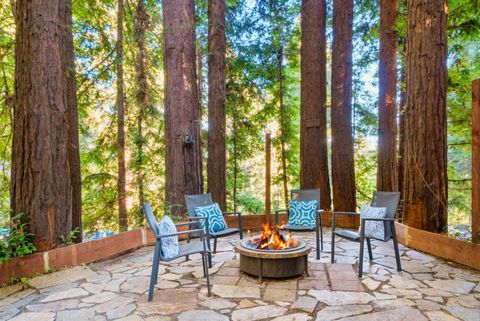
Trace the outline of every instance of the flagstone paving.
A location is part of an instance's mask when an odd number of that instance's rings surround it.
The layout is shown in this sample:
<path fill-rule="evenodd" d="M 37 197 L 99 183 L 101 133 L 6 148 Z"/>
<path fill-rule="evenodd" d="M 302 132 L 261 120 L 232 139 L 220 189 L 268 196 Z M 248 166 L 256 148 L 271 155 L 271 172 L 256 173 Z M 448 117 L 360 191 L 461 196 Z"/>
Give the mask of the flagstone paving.
<path fill-rule="evenodd" d="M 232 237 L 218 243 L 218 252 L 213 258 L 214 266 L 210 269 L 213 295 L 209 298 L 199 256 L 192 256 L 188 262 L 182 259 L 161 265 L 153 302 L 147 302 L 147 293 L 150 276 L 153 247 L 147 247 L 111 260 L 52 273 L 28 280 L 24 290 L 19 284 L 0 289 L 0 320 L 27 321 L 68 320 L 81 321 L 85 320 L 104 321 L 112 320 L 129 321 L 145 320 L 174 321 L 247 321 L 262 320 L 285 321 L 362 320 L 415 320 L 448 321 L 453 320 L 480 321 L 480 272 L 401 246 L 403 272 L 397 272 L 391 244 L 373 242 L 374 261 L 370 262 L 365 258 L 363 278 L 358 278 L 356 274 L 358 266 L 358 244 L 341 239 L 336 240 L 337 264 L 330 264 L 329 242 L 325 241 L 321 260 L 316 260 L 312 251 L 309 261 L 309 275 L 287 280 L 265 280 L 260 284 L 257 279 L 240 272 L 238 257 L 232 248 L 239 240 Z M 315 235 L 295 235 L 313 245 Z M 330 240 L 329 231 L 324 230 L 325 239 Z"/>

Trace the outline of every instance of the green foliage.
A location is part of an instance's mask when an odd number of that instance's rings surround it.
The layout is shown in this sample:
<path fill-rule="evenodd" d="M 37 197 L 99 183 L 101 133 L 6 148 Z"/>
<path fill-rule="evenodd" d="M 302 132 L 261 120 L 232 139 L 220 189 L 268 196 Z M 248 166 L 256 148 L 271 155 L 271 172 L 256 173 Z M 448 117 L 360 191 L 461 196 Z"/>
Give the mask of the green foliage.
<path fill-rule="evenodd" d="M 74 244 L 76 239 L 78 238 L 80 231 L 80 230 L 78 227 L 68 233 L 67 235 L 60 235 L 60 239 L 63 245 L 70 245 Z"/>
<path fill-rule="evenodd" d="M 0 239 L 0 264 L 6 262 L 12 258 L 17 257 L 21 257 L 35 252 L 36 249 L 32 242 L 33 240 L 33 234 L 29 233 L 28 232 L 27 224 L 22 221 L 23 214 L 19 214 L 11 218 L 9 229 L 9 234 L 4 239 Z"/>

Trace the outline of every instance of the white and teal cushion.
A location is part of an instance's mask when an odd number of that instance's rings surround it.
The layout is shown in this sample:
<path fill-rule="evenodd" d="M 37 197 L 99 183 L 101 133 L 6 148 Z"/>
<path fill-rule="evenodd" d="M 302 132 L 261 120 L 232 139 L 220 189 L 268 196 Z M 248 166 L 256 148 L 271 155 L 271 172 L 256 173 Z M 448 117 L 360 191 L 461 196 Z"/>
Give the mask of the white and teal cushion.
<path fill-rule="evenodd" d="M 365 221 L 365 237 L 370 237 L 381 240 L 385 238 L 385 226 L 383 221 Z M 362 205 L 360 215 L 361 219 L 366 218 L 385 218 L 387 213 L 387 207 L 373 207 L 365 205 Z M 359 232 L 360 234 L 361 225 L 359 228 Z"/>
<path fill-rule="evenodd" d="M 162 238 L 162 243 L 161 250 L 164 257 L 168 259 L 173 258 L 177 256 L 179 252 L 179 247 L 178 236 L 169 236 L 171 237 Z M 173 222 L 169 216 L 165 215 L 158 224 L 159 228 L 159 232 L 160 236 L 175 233 L 177 232 L 176 228 Z"/>
<path fill-rule="evenodd" d="M 209 225 L 209 233 L 215 233 L 224 230 L 228 228 L 225 220 L 218 204 L 216 203 L 212 203 L 214 204 L 198 207 L 194 209 L 196 216 L 203 217 L 207 217 Z M 205 220 L 200 220 L 201 228 L 205 229 Z"/>
<path fill-rule="evenodd" d="M 316 214 L 318 207 L 318 200 L 305 201 L 291 200 L 289 208 L 289 216 L 288 225 L 300 226 L 311 227 L 315 227 L 316 221 Z"/>

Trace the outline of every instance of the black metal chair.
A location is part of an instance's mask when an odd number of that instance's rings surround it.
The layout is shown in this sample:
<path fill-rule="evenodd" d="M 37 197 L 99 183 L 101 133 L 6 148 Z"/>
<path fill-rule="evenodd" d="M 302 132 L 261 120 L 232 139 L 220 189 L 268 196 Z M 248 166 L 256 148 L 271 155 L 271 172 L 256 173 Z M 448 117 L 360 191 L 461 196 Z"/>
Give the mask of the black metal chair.
<path fill-rule="evenodd" d="M 202 255 L 202 262 L 204 274 L 206 278 L 209 297 L 211 294 L 210 283 L 207 258 L 209 253 L 209 249 L 206 241 L 205 234 L 203 229 L 197 229 L 162 235 L 158 226 L 158 223 L 153 213 L 150 203 L 148 202 L 142 205 L 149 224 L 156 238 L 151 276 L 148 297 L 148 301 L 153 300 L 153 295 L 154 287 L 157 282 L 158 276 L 158 267 L 160 261 L 171 261 L 181 257 L 187 257 L 190 255 L 198 253 Z M 190 235 L 197 232 L 200 238 L 200 242 L 196 242 L 179 245 L 179 251 L 178 255 L 172 258 L 165 258 L 162 253 L 161 249 L 162 247 L 162 239 L 173 236 L 186 235 Z M 175 224 L 176 227 L 193 225 L 193 224 L 198 222 L 185 223 Z"/>
<path fill-rule="evenodd" d="M 322 210 L 319 208 L 316 213 L 316 219 L 315 226 L 310 227 L 304 226 L 298 226 L 286 224 L 281 228 L 288 230 L 292 232 L 310 232 L 315 231 L 316 235 L 316 256 L 318 261 L 320 258 L 320 250 L 323 251 L 323 241 L 322 218 Z M 318 200 L 318 206 L 320 207 L 320 189 L 296 189 L 291 191 L 291 200 L 306 201 Z M 289 210 L 282 209 L 275 212 L 275 221 L 278 226 L 279 222 L 279 213 L 285 213 L 289 216 Z"/>
<path fill-rule="evenodd" d="M 374 193 L 371 203 L 371 207 L 383 207 L 387 208 L 387 213 L 385 218 L 362 218 L 360 224 L 360 232 L 356 231 L 340 229 L 340 230 L 335 229 L 337 215 L 355 215 L 360 216 L 360 213 L 350 212 L 332 212 L 332 229 L 331 252 L 331 263 L 334 263 L 334 256 L 335 236 L 337 236 L 352 241 L 360 243 L 359 263 L 359 277 L 361 277 L 363 272 L 364 240 L 366 240 L 368 249 L 369 259 L 371 262 L 373 258 L 370 238 L 375 239 L 379 241 L 386 242 L 392 239 L 393 241 L 397 266 L 397 270 L 401 272 L 401 265 L 397 239 L 395 228 L 395 217 L 400 199 L 400 192 L 388 192 L 378 191 Z M 365 225 L 366 221 L 384 221 L 385 237 L 381 239 L 365 236 Z"/>
<path fill-rule="evenodd" d="M 225 237 L 230 235 L 239 234 L 241 239 L 243 239 L 243 228 L 242 217 L 240 212 L 224 212 L 223 215 L 237 215 L 238 219 L 238 228 L 228 228 L 214 233 L 208 231 L 208 220 L 206 220 L 207 240 L 208 245 L 210 250 L 210 238 L 214 238 L 214 244 L 213 253 L 216 253 L 217 245 L 217 238 Z M 194 220 L 199 218 L 195 212 L 195 208 L 199 207 L 213 204 L 212 198 L 210 193 L 205 194 L 185 195 L 185 201 L 187 209 L 189 216 L 189 220 Z M 199 223 L 195 221 L 194 228 L 200 228 Z M 211 256 L 210 258 L 210 267 L 211 265 Z"/>

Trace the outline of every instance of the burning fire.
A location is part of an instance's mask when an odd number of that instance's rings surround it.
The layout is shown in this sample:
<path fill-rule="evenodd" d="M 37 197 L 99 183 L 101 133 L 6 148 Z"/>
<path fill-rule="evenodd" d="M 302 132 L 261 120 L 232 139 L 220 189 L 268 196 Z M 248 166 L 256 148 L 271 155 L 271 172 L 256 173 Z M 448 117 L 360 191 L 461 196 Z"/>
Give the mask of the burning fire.
<path fill-rule="evenodd" d="M 250 236 L 250 243 L 256 246 L 257 249 L 272 250 L 282 250 L 290 248 L 298 247 L 298 240 L 292 238 L 290 232 L 285 235 L 281 231 L 281 227 L 277 225 L 272 229 L 268 224 L 262 224 L 263 230 L 262 234 L 259 238 L 254 238 Z"/>

